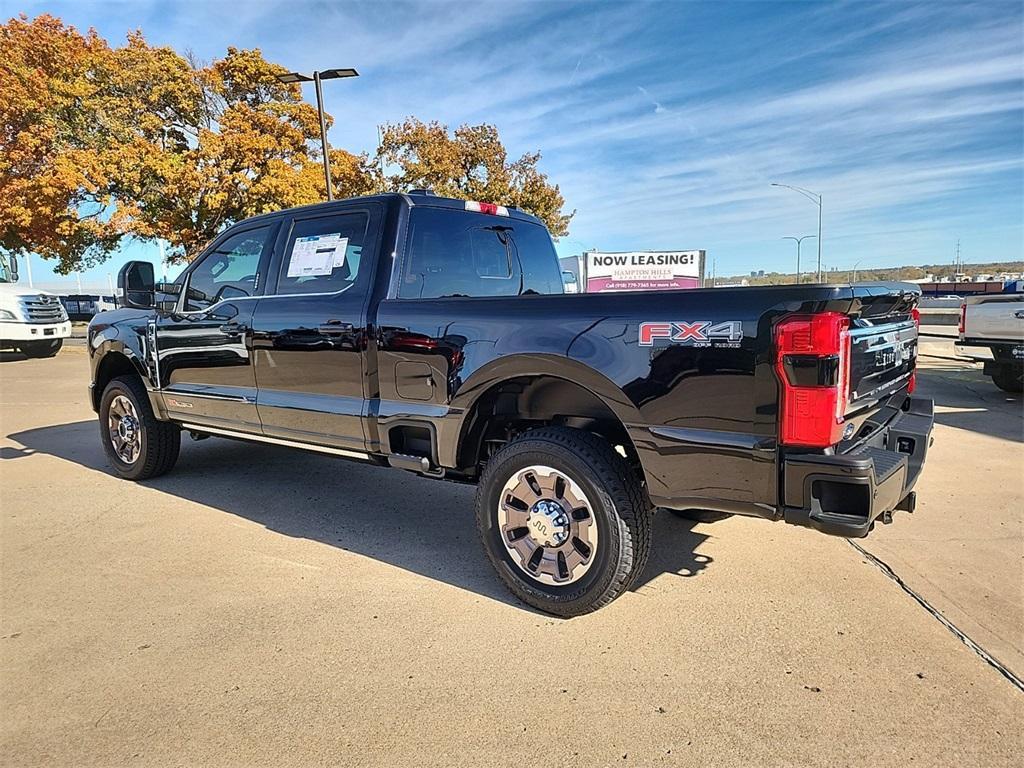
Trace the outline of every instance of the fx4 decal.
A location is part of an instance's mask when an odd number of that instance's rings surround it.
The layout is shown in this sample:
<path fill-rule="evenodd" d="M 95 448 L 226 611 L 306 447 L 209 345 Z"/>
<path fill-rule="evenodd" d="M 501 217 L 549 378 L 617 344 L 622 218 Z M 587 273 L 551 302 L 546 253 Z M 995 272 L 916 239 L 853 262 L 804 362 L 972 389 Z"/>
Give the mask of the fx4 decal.
<path fill-rule="evenodd" d="M 742 323 L 738 321 L 728 321 L 716 323 L 709 321 L 645 322 L 640 324 L 638 342 L 640 346 L 654 346 L 656 340 L 665 340 L 669 342 L 701 347 L 711 346 L 722 347 L 738 347 L 743 337 Z"/>

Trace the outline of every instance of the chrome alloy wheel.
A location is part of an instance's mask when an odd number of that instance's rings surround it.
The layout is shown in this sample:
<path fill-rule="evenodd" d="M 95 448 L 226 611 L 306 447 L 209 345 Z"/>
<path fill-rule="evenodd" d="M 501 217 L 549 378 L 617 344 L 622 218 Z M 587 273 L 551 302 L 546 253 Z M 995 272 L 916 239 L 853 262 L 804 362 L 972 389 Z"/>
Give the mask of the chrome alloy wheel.
<path fill-rule="evenodd" d="M 594 562 L 598 544 L 598 529 L 591 505 L 579 485 L 562 472 L 546 466 L 530 466 L 514 473 L 503 486 L 498 504 L 497 517 L 501 538 L 514 563 L 531 578 L 547 585 L 566 585 L 577 581 L 584 576 Z"/>
<path fill-rule="evenodd" d="M 138 459 L 141 452 L 142 442 L 141 424 L 135 407 L 131 400 L 123 395 L 118 395 L 111 403 L 108 410 L 108 428 L 111 444 L 117 457 L 126 464 L 132 464 Z"/>

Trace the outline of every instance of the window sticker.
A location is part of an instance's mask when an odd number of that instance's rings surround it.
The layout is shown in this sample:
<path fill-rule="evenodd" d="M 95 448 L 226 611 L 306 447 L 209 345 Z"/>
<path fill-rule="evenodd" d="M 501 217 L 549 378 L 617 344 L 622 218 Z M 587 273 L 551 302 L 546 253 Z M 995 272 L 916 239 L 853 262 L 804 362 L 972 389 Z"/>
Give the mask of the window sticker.
<path fill-rule="evenodd" d="M 348 237 L 341 237 L 339 232 L 298 238 L 293 245 L 288 266 L 287 277 L 291 278 L 328 275 L 336 268 L 344 266 L 348 241 Z"/>

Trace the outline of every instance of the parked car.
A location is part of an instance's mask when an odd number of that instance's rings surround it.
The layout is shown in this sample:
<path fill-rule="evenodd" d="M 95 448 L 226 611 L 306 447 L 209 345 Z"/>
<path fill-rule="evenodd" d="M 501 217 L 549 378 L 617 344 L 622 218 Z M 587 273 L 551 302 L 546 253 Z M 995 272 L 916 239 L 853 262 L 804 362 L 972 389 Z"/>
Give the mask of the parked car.
<path fill-rule="evenodd" d="M 1024 293 L 1011 293 L 967 297 L 961 307 L 959 330 L 959 340 L 956 346 L 957 353 L 983 361 L 983 374 L 990 376 L 996 386 L 1007 392 L 1020 393 L 1024 387 Z M 979 349 L 987 349 L 991 355 L 991 359 L 979 354 Z"/>
<path fill-rule="evenodd" d="M 119 277 L 126 308 L 96 316 L 88 330 L 92 404 L 99 416 L 99 437 L 116 474 L 139 481 L 171 470 L 179 453 L 181 431 L 284 445 L 407 470 L 424 476 L 477 484 L 476 521 L 487 555 L 510 590 L 531 606 L 566 617 L 603 607 L 636 582 L 652 545 L 652 516 L 655 506 L 698 519 L 709 510 L 785 521 L 841 536 L 862 537 L 897 509 L 911 510 L 933 423 L 931 401 L 913 394 L 917 346 L 916 289 L 909 284 L 812 285 L 564 296 L 559 261 L 541 221 L 517 209 L 419 194 L 380 195 L 288 210 L 243 221 L 228 229 L 171 284 L 154 284 L 152 264 L 129 262 Z M 454 525 L 446 510 L 423 508 L 424 525 Z"/>

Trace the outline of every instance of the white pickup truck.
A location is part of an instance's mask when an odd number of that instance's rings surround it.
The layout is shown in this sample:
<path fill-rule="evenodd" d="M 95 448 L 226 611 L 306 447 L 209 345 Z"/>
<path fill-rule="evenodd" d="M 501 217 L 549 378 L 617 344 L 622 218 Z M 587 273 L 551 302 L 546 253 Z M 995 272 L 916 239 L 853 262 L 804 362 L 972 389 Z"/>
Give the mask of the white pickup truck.
<path fill-rule="evenodd" d="M 1011 293 L 968 297 L 961 306 L 959 329 L 959 340 L 956 346 L 956 353 L 984 362 L 984 374 L 990 376 L 997 387 L 1009 392 L 1020 393 L 1024 382 L 1024 293 Z M 986 348 L 992 353 L 990 357 L 982 353 L 980 348 Z"/>
<path fill-rule="evenodd" d="M 71 325 L 67 313 L 56 295 L 30 288 L 25 288 L 17 286 L 18 274 L 16 257 L 0 254 L 0 349 L 15 349 L 29 357 L 52 357 L 62 348 L 64 338 L 71 336 Z"/>

